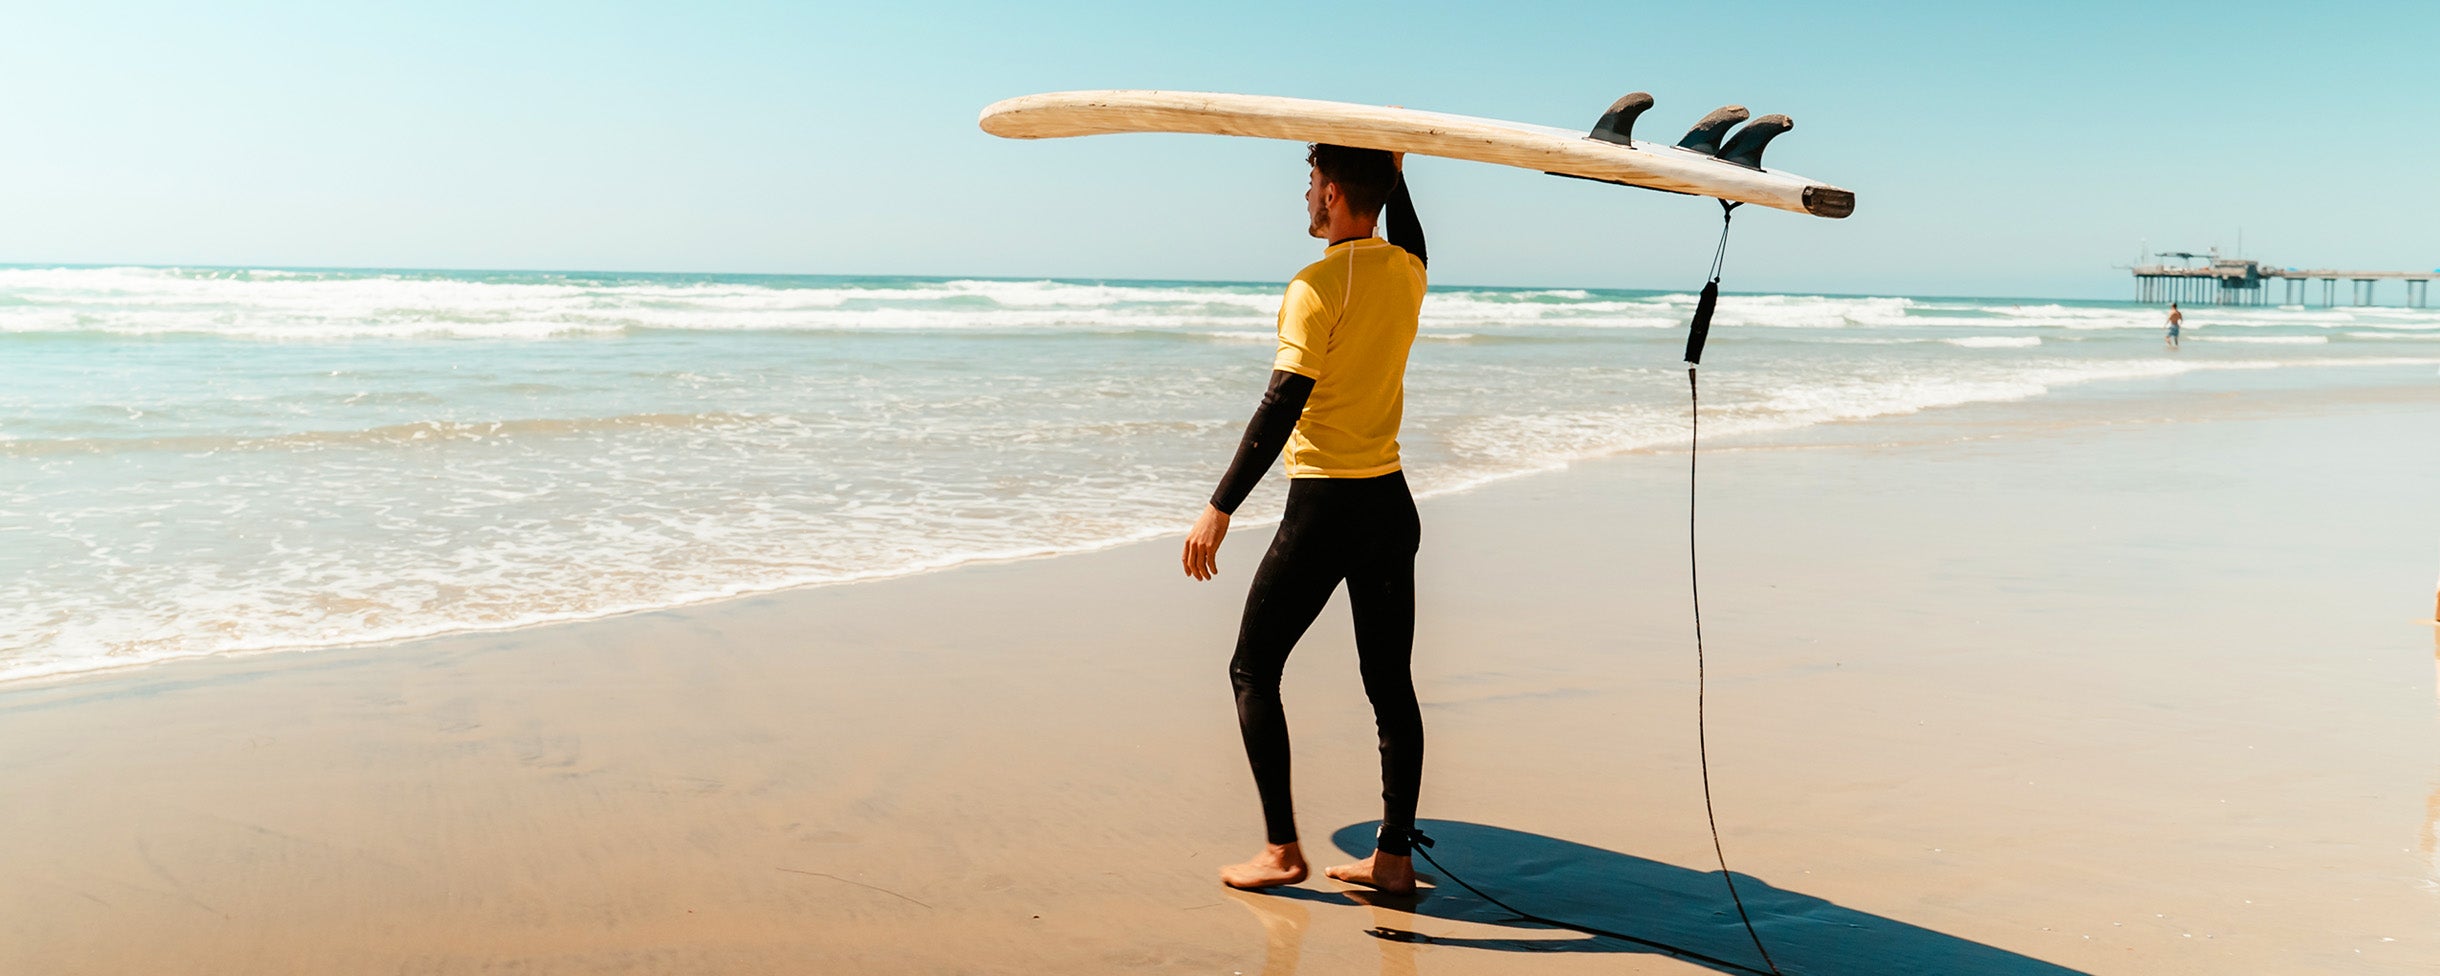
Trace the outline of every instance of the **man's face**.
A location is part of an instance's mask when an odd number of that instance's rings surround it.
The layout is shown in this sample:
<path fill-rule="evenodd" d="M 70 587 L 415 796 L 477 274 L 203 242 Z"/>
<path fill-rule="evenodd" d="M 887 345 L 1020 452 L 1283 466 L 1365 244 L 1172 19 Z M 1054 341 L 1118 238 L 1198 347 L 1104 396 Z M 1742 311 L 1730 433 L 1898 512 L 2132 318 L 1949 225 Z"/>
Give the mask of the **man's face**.
<path fill-rule="evenodd" d="M 1312 168 L 1309 177 L 1309 186 L 1305 194 L 1305 199 L 1309 221 L 1308 234 L 1316 238 L 1326 238 L 1329 219 L 1327 203 L 1329 196 L 1336 189 L 1325 181 L 1317 168 Z"/>

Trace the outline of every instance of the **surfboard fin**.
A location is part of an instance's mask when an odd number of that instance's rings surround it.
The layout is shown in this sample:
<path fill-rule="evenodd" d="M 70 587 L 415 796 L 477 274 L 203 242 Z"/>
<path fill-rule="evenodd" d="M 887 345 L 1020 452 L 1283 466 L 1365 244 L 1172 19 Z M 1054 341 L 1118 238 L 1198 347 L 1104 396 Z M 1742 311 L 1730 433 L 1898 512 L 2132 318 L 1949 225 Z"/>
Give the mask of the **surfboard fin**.
<path fill-rule="evenodd" d="M 1747 119 L 1750 114 L 1744 106 L 1730 105 L 1713 110 L 1694 125 L 1678 143 L 1678 147 L 1717 157 L 1721 152 L 1721 139 L 1730 127 Z"/>
<path fill-rule="evenodd" d="M 1792 128 L 1792 121 L 1787 115 L 1771 114 L 1753 120 L 1737 130 L 1719 151 L 1719 158 L 1726 162 L 1758 170 L 1762 170 L 1761 161 L 1763 152 L 1769 142 Z"/>
<path fill-rule="evenodd" d="M 1632 148 L 1631 130 L 1636 119 L 1655 104 L 1651 94 L 1639 91 L 1622 96 L 1611 105 L 1588 134 L 1589 138 Z"/>

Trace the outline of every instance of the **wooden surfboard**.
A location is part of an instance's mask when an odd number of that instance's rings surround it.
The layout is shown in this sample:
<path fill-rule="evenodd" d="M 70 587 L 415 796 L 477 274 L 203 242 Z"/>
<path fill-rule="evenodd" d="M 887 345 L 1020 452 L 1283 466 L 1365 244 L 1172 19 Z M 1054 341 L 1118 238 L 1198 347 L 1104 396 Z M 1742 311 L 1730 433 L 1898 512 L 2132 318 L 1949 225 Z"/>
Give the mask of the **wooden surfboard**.
<path fill-rule="evenodd" d="M 1730 136 L 1727 129 L 1747 119 L 1744 108 L 1729 105 L 1708 115 L 1677 145 L 1636 140 L 1629 134 L 1636 117 L 1652 102 L 1640 92 L 1620 99 L 1590 133 L 1501 120 L 1359 104 L 1261 95 L 1141 90 L 1102 90 L 1035 94 L 999 101 L 982 110 L 980 128 L 1001 137 L 1029 139 L 1135 132 L 1214 134 L 1336 144 L 1507 165 L 1554 174 L 1753 204 L 1830 218 L 1843 218 L 1854 210 L 1852 191 L 1760 166 L 1761 148 L 1791 125 L 1785 116 L 1764 116 Z"/>

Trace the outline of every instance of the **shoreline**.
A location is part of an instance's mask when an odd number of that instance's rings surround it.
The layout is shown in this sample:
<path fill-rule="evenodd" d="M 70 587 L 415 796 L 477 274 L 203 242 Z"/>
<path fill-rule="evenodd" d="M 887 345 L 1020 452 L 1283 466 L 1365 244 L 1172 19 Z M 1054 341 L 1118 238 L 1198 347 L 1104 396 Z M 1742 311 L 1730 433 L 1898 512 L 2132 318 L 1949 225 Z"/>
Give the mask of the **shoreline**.
<path fill-rule="evenodd" d="M 430 640 L 523 632 L 535 629 L 720 605 L 729 602 L 807 590 L 878 583 L 981 566 L 1023 563 L 1106 551 L 1184 535 L 1182 530 L 1147 528 L 1124 537 L 1018 552 L 964 556 L 937 563 L 825 579 L 728 587 L 722 592 L 672 602 L 597 611 L 550 613 L 534 618 L 487 625 L 442 624 L 348 641 L 211 650 L 125 663 L 0 676 L 0 691 L 140 673 L 150 669 L 201 661 L 309 654 L 407 644 Z M 2389 357 L 2377 360 L 2334 360 L 2262 365 L 2201 362 L 2167 373 L 2141 372 L 2074 378 L 2029 395 L 1970 400 L 1786 427 L 1768 426 L 1706 434 L 1705 452 L 1796 448 L 1812 442 L 1843 442 L 1848 428 L 1900 423 L 1929 414 L 2018 403 L 2069 406 L 2080 396 L 2110 397 L 2121 394 L 2111 389 L 2169 382 L 2198 373 L 2323 369 L 2359 370 L 2429 366 L 2440 360 L 2426 357 Z M 1416 493 L 1418 501 L 1465 494 L 1525 479 L 1563 472 L 1574 466 L 1626 457 L 1684 454 L 1683 445 L 1643 444 L 1547 458 L 1542 464 L 1472 478 Z M 1234 529 L 1261 529 L 1277 524 L 1276 514 L 1235 522 Z"/>

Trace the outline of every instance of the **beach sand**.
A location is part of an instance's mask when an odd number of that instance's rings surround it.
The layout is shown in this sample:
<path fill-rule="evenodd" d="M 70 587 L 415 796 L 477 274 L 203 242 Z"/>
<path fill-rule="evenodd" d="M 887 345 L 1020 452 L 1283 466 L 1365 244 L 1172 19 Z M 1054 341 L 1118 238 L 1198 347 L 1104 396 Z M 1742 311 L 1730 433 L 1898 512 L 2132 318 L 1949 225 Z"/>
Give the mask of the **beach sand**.
<path fill-rule="evenodd" d="M 1323 879 L 1267 896 L 1224 891 L 1212 868 L 1252 853 L 1262 834 L 1223 673 L 1245 584 L 1270 530 L 1244 526 L 1228 542 L 1217 582 L 1196 585 L 1178 573 L 1175 540 L 588 622 L 390 645 L 199 661 L 0 690 L 0 973 L 1692 973 L 1718 970 L 1635 943 L 1522 924 L 1446 882 L 1419 899 L 1370 898 Z M 1788 973 L 2383 973 L 2440 967 L 2440 780 L 2431 589 L 2440 564 L 2440 413 L 2420 384 L 2241 394 L 2229 376 L 2129 382 L 2032 403 L 1977 405 L 1708 449 L 1702 457 L 1702 576 L 1710 771 L 1723 847 L 1776 960 Z M 1430 736 L 1422 811 L 1444 866 L 1519 907 L 1758 967 L 1717 876 L 1697 765 L 1695 657 L 1688 608 L 1684 453 L 1606 458 L 1425 502 L 1417 674 Z M 1341 601 L 1303 642 L 1286 675 L 1301 823 L 1319 864 L 1366 846 L 1378 808 L 1374 745 Z"/>

